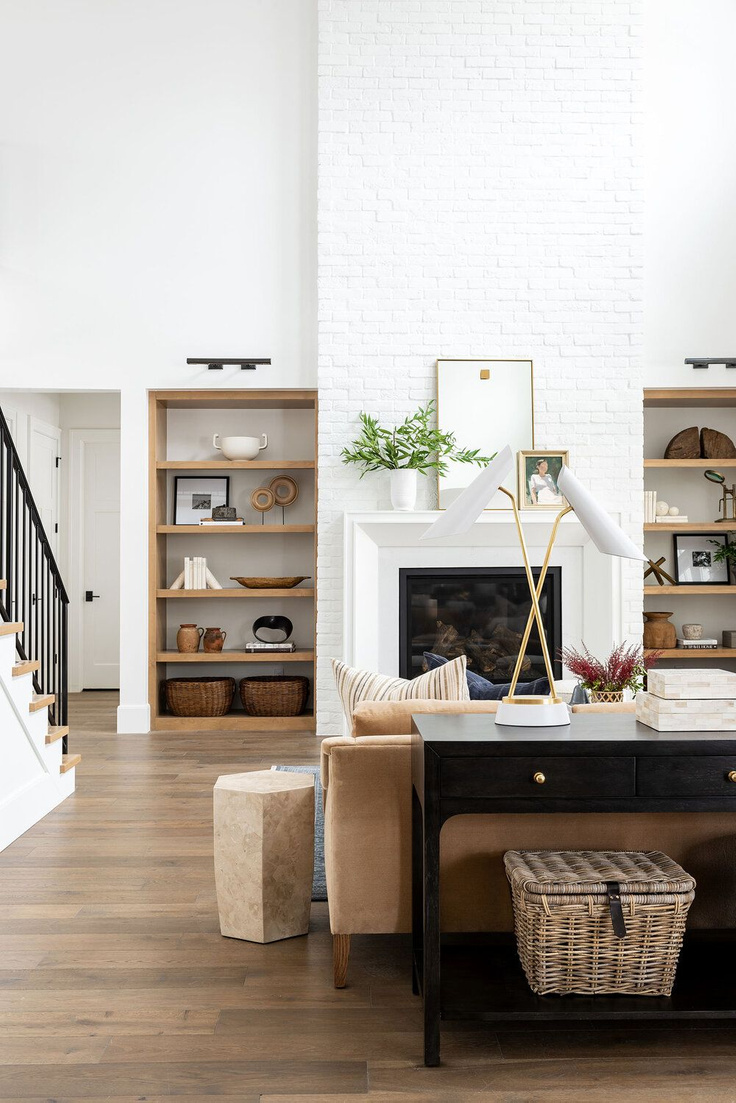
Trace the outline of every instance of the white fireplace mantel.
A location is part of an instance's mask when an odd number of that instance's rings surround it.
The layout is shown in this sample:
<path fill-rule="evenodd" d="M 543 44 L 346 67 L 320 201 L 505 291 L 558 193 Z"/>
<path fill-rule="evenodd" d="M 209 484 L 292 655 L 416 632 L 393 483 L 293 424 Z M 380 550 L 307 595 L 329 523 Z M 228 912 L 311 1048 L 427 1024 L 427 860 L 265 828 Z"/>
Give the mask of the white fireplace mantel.
<path fill-rule="evenodd" d="M 440 515 L 436 512 L 374 512 L 344 514 L 344 658 L 349 664 L 397 676 L 399 668 L 399 568 L 421 567 L 523 566 L 512 512 L 505 510 L 486 511 L 467 534 L 420 544 L 422 532 Z M 600 554 L 575 516 L 571 513 L 562 519 L 550 563 L 562 567 L 562 636 L 564 644 L 579 645 L 583 639 L 594 653 L 603 653 L 622 640 L 621 560 Z M 541 565 L 555 515 L 553 511 L 527 511 L 522 514 L 522 523 L 533 566 Z"/>

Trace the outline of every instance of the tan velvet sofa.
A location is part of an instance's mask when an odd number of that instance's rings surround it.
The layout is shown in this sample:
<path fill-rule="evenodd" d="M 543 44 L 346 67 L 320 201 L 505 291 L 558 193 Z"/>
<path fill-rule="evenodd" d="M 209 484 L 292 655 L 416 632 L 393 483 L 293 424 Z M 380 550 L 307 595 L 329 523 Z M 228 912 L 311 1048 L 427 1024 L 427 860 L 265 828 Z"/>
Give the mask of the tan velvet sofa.
<path fill-rule="evenodd" d="M 325 739 L 322 744 L 322 779 L 325 792 L 325 857 L 336 988 L 346 984 L 351 935 L 410 932 L 410 841 L 410 735 L 412 714 L 431 712 L 495 712 L 496 702 L 415 701 L 363 704 L 356 708 L 351 737 Z M 650 814 L 531 814 L 462 816 L 448 821 L 441 834 L 441 913 L 443 930 L 461 932 L 512 930 L 512 910 L 501 856 L 509 848 L 661 849 L 683 865 L 699 882 L 689 924 L 702 927 L 736 926 L 736 816 L 727 813 Z"/>

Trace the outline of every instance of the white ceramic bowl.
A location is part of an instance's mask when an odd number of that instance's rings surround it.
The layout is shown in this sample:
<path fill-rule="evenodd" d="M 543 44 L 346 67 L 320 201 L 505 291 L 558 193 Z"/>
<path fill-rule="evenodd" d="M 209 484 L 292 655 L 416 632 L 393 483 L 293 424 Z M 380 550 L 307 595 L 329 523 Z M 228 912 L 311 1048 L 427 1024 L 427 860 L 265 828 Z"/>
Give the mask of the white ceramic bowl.
<path fill-rule="evenodd" d="M 262 437 L 240 436 L 230 436 L 222 438 L 216 433 L 213 438 L 213 447 L 222 452 L 227 460 L 254 460 L 258 455 L 259 451 L 265 449 L 268 445 L 268 437 L 264 433 Z"/>

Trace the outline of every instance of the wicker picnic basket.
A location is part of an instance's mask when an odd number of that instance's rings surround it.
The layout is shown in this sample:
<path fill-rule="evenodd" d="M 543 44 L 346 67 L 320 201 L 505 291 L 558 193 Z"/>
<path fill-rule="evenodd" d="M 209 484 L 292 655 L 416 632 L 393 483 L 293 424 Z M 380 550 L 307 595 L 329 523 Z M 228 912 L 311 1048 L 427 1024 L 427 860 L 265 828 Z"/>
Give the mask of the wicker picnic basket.
<path fill-rule="evenodd" d="M 217 717 L 227 714 L 231 706 L 235 690 L 235 679 L 230 677 L 210 677 L 166 679 L 163 684 L 167 706 L 175 716 L 198 717 Z"/>
<path fill-rule="evenodd" d="M 695 882 L 677 863 L 661 852 L 509 851 L 504 856 L 506 873 L 511 886 L 517 948 L 526 979 L 534 992 L 543 995 L 551 993 L 669 995 L 672 989 L 688 913 L 694 897 Z"/>
<path fill-rule="evenodd" d="M 240 679 L 240 695 L 243 706 L 247 714 L 253 716 L 276 716 L 287 717 L 298 716 L 303 712 L 307 702 L 309 691 L 309 680 L 306 676 L 294 675 L 274 675 L 270 676 L 254 676 Z"/>

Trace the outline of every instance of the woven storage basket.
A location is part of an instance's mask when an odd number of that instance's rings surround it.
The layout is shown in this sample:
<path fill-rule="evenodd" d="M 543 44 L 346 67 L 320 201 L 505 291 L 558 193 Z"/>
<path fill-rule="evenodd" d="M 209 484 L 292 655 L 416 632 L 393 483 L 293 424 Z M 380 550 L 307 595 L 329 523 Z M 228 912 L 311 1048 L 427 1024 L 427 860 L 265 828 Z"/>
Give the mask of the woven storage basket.
<path fill-rule="evenodd" d="M 225 715 L 230 710 L 235 690 L 235 679 L 228 677 L 201 677 L 199 678 L 176 678 L 168 679 L 163 683 L 167 706 L 176 716 L 199 717 L 212 717 Z"/>
<path fill-rule="evenodd" d="M 252 716 L 296 716 L 301 714 L 306 706 L 309 690 L 309 679 L 304 676 L 258 676 L 243 678 L 240 682 L 240 695 L 245 712 Z"/>
<path fill-rule="evenodd" d="M 672 990 L 688 912 L 694 896 L 695 881 L 676 863 L 661 852 L 508 851 L 503 858 L 512 893 L 515 931 L 520 960 L 530 987 L 536 994 L 567 993 L 617 993 L 647 995 L 669 995 Z M 623 938 L 614 933 L 613 916 L 617 908 L 615 885 L 620 886 L 620 905 L 626 932 Z"/>

